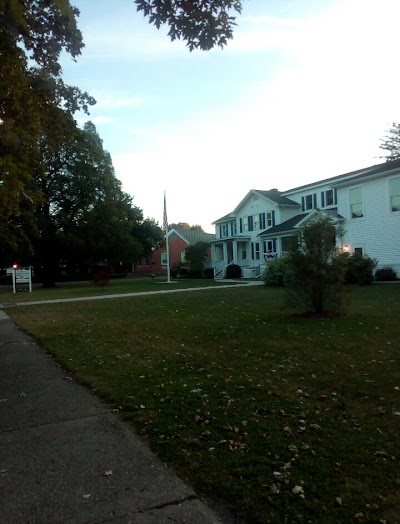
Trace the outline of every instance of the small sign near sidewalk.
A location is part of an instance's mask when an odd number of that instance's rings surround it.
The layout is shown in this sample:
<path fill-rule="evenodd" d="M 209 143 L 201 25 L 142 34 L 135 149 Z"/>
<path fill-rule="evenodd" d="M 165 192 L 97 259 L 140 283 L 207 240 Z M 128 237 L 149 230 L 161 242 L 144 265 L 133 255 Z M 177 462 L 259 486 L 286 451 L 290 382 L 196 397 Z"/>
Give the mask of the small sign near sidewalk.
<path fill-rule="evenodd" d="M 13 278 L 13 291 L 14 295 L 17 291 L 22 291 L 22 290 L 32 292 L 32 275 L 31 268 L 14 268 L 12 276 Z"/>

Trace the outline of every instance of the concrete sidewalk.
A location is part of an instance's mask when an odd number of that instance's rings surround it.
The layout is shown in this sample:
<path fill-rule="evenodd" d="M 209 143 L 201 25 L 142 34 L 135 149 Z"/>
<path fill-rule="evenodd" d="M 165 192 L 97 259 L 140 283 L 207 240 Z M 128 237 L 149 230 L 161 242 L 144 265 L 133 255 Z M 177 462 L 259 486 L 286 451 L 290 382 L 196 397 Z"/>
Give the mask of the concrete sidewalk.
<path fill-rule="evenodd" d="M 71 381 L 65 372 L 28 336 L 13 323 L 4 312 L 0 311 L 0 522 L 9 524 L 20 523 L 76 523 L 161 524 L 166 523 L 207 524 L 224 522 L 198 499 L 195 493 L 162 464 L 134 434 L 130 431 L 85 388 Z"/>

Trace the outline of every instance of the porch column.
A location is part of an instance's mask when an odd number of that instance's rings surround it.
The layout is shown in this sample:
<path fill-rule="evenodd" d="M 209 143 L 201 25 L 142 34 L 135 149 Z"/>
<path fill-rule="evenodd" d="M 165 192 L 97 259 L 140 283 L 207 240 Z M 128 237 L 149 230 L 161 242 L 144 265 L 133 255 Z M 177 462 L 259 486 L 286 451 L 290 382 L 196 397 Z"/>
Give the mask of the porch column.
<path fill-rule="evenodd" d="M 233 262 L 234 264 L 238 264 L 238 243 L 236 239 L 234 239 L 233 242 Z"/>
<path fill-rule="evenodd" d="M 227 242 L 223 242 L 223 259 L 227 264 L 228 259 Z"/>

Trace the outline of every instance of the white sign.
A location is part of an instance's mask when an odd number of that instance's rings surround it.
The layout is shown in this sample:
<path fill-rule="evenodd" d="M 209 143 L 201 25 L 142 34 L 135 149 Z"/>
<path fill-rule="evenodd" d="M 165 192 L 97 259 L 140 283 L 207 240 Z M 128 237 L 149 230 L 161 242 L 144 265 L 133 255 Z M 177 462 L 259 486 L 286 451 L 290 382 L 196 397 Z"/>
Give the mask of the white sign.
<path fill-rule="evenodd" d="M 29 268 L 21 268 L 19 269 L 14 269 L 12 277 L 13 277 L 13 290 L 14 294 L 16 293 L 17 289 L 17 285 L 26 284 L 28 284 L 29 288 L 29 292 L 32 292 L 32 286 L 31 269 Z"/>
<path fill-rule="evenodd" d="M 15 275 L 16 283 L 29 283 L 30 281 L 30 269 L 16 269 L 15 271 Z"/>

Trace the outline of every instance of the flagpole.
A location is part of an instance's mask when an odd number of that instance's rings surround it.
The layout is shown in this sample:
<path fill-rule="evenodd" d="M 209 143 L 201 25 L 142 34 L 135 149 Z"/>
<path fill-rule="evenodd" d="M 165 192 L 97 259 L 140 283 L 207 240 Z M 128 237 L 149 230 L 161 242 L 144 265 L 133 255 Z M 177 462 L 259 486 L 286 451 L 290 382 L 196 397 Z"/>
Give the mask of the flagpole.
<path fill-rule="evenodd" d="M 170 260 L 169 247 L 168 226 L 167 214 L 166 205 L 166 193 L 164 190 L 164 224 L 166 239 L 166 244 L 167 264 L 167 283 L 171 283 L 170 274 Z"/>

